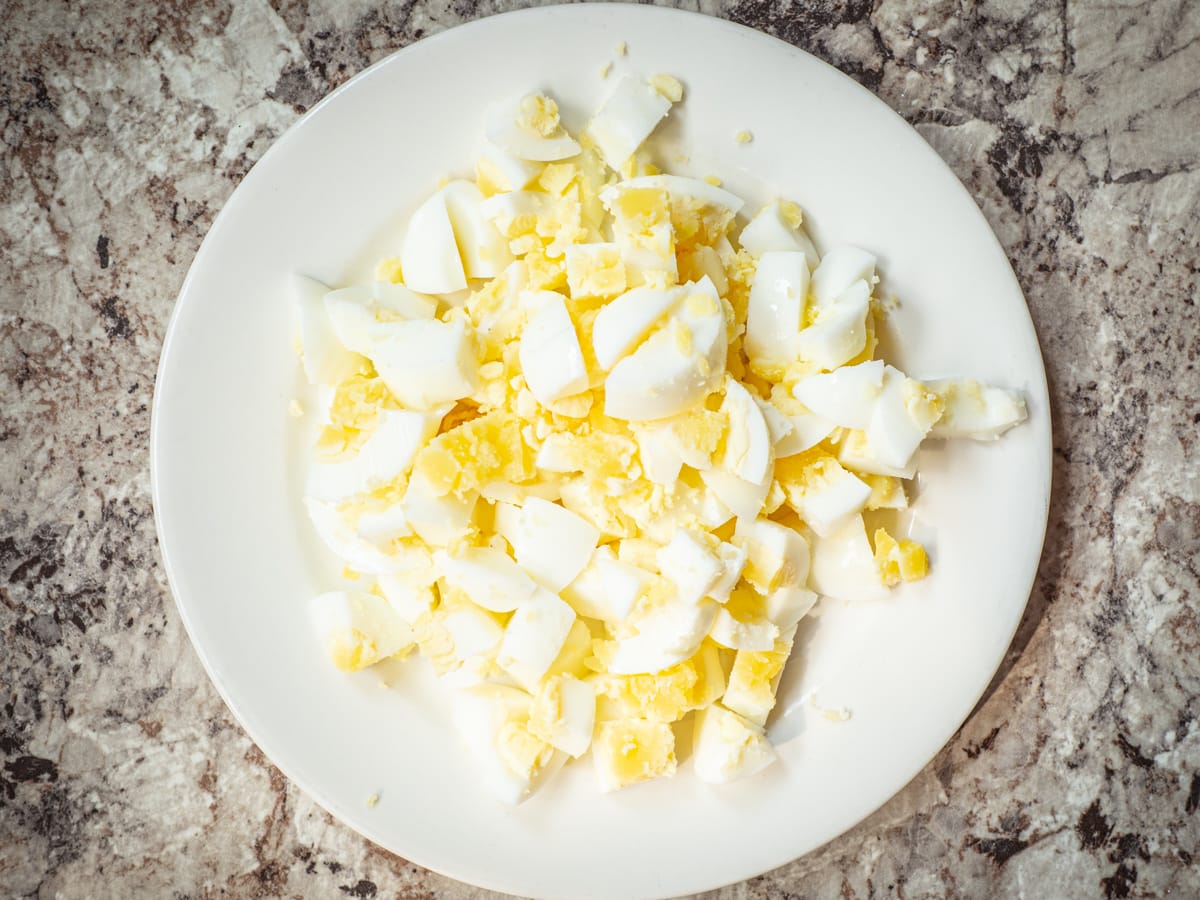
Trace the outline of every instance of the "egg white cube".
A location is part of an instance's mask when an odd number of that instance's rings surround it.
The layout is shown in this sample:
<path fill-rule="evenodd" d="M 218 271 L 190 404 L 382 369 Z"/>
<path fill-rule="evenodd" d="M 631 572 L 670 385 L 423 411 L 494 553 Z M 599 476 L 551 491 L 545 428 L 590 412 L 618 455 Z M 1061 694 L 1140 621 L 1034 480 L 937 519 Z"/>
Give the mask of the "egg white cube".
<path fill-rule="evenodd" d="M 389 552 L 360 537 L 352 523 L 335 502 L 318 500 L 312 497 L 305 497 L 304 503 L 315 531 L 331 552 L 356 572 L 367 574 L 387 574 L 407 571 L 412 565 L 411 558 L 405 554 Z"/>
<path fill-rule="evenodd" d="M 485 198 L 477 186 L 469 181 L 458 179 L 448 183 L 442 189 L 448 214 L 467 279 L 493 278 L 505 269 L 513 260 L 508 244 L 490 220 L 482 213 L 481 206 Z"/>
<path fill-rule="evenodd" d="M 924 385 L 909 378 L 889 365 L 884 372 L 883 386 L 866 427 L 866 435 L 868 443 L 879 460 L 886 465 L 902 470 L 909 465 L 917 449 L 941 414 L 941 410 L 933 404 L 921 400 L 928 390 Z"/>
<path fill-rule="evenodd" d="M 720 385 L 724 376 L 727 347 L 725 316 L 719 302 L 708 292 L 714 289 L 709 285 L 688 286 L 681 292 L 683 299 L 675 308 L 665 325 L 649 337 L 639 348 L 616 364 L 605 379 L 605 413 L 616 419 L 647 421 L 668 418 L 690 409 Z"/>
<path fill-rule="evenodd" d="M 739 518 L 754 518 L 761 512 L 771 485 L 771 480 L 767 479 L 757 484 L 747 481 L 721 468 L 715 468 L 699 473 L 701 480 L 726 508 Z"/>
<path fill-rule="evenodd" d="M 409 409 L 425 410 L 469 396 L 475 391 L 477 382 L 477 364 L 474 343 L 461 318 L 448 322 L 432 319 L 393 323 L 387 337 L 375 344 L 370 358 L 382 379 L 400 404 Z"/>
<path fill-rule="evenodd" d="M 498 613 L 511 612 L 531 597 L 537 588 L 536 583 L 506 554 L 488 547 L 466 547 L 453 554 L 442 551 L 435 552 L 434 561 L 447 585 L 465 592 L 472 601 L 485 609 Z"/>
<path fill-rule="evenodd" d="M 749 299 L 745 340 L 745 347 L 750 360 L 784 364 L 792 362 L 796 355 L 796 340 L 803 320 L 809 286 L 809 271 L 806 258 L 801 251 L 771 251 L 763 254 L 758 263 Z"/>
<path fill-rule="evenodd" d="M 512 615 L 505 629 L 497 656 L 497 664 L 528 690 L 533 690 L 548 670 L 561 650 L 577 615 L 569 604 L 550 591 L 540 587 Z"/>
<path fill-rule="evenodd" d="M 825 476 L 817 483 L 806 485 L 802 493 L 789 492 L 788 502 L 810 528 L 819 535 L 825 535 L 833 531 L 848 517 L 860 512 L 865 506 L 871 494 L 871 487 L 835 462 L 831 460 L 824 470 Z"/>
<path fill-rule="evenodd" d="M 410 479 L 402 504 L 409 524 L 419 537 L 433 547 L 444 547 L 461 537 L 469 526 L 477 500 L 477 494 L 459 498 L 451 494 L 439 495 L 424 476 L 416 475 Z"/>
<path fill-rule="evenodd" d="M 677 290 L 663 290 L 641 287 L 627 291 L 604 306 L 596 316 L 593 328 L 593 346 L 597 361 L 603 369 L 608 370 L 635 347 L 669 311 L 680 297 Z"/>
<path fill-rule="evenodd" d="M 532 699 L 526 692 L 514 687 L 492 684 L 478 684 L 454 691 L 451 708 L 456 728 L 477 764 L 476 770 L 489 792 L 504 803 L 515 806 L 531 793 L 553 764 L 551 753 L 537 753 L 531 760 L 528 749 L 509 746 L 522 738 L 522 726 L 528 722 Z"/>
<path fill-rule="evenodd" d="M 767 597 L 766 610 L 767 618 L 777 626 L 782 634 L 793 629 L 801 619 L 814 608 L 819 598 L 815 592 L 806 588 L 789 584 L 785 584 L 769 592 Z"/>
<path fill-rule="evenodd" d="M 562 752 L 574 758 L 582 756 L 590 746 L 595 724 L 596 702 L 595 690 L 592 685 L 566 674 L 549 677 L 541 686 L 535 696 L 530 715 L 530 729 L 535 735 Z"/>
<path fill-rule="evenodd" d="M 793 433 L 794 426 L 790 418 L 782 412 L 771 402 L 752 395 L 754 401 L 759 408 L 766 424 L 773 451 L 781 443 Z"/>
<path fill-rule="evenodd" d="M 813 362 L 823 369 L 832 370 L 844 364 L 862 352 L 866 345 L 866 318 L 868 314 L 870 287 L 864 280 L 853 283 L 835 302 L 830 304 L 816 321 L 801 330 L 796 339 L 796 350 L 801 358 Z"/>
<path fill-rule="evenodd" d="M 561 592 L 561 596 L 576 610 L 577 614 L 609 623 L 616 624 L 625 620 L 642 594 L 652 574 L 644 569 L 618 560 L 610 543 L 597 547 L 589 563 L 571 583 Z"/>
<path fill-rule="evenodd" d="M 314 625 L 336 666 L 346 670 L 357 670 L 393 656 L 412 645 L 414 638 L 408 623 L 402 619 L 383 597 L 363 591 L 334 591 L 318 595 L 312 600 L 311 609 Z"/>
<path fill-rule="evenodd" d="M 726 379 L 726 394 L 721 408 L 727 417 L 728 425 L 722 466 L 725 470 L 750 483 L 757 484 L 770 479 L 774 462 L 773 443 L 765 417 L 756 400 L 740 382 L 731 377 Z"/>
<path fill-rule="evenodd" d="M 430 319 L 435 315 L 437 304 L 435 299 L 417 293 L 400 284 L 385 282 L 375 282 L 369 285 L 356 286 L 330 291 L 323 299 L 328 316 L 339 339 L 346 348 L 364 355 L 369 355 L 375 342 L 386 336 L 393 321 L 408 319 Z"/>
<path fill-rule="evenodd" d="M 796 455 L 815 446 L 831 434 L 836 426 L 834 422 L 812 413 L 804 413 L 786 416 L 791 426 L 791 431 L 783 436 L 774 447 L 777 460 Z"/>
<path fill-rule="evenodd" d="M 838 300 L 855 282 L 862 281 L 868 285 L 872 284 L 875 273 L 876 258 L 867 251 L 847 244 L 831 249 L 821 260 L 812 275 L 812 291 L 814 302 L 817 306 L 823 308 Z"/>
<path fill-rule="evenodd" d="M 608 165 L 615 170 L 620 168 L 637 150 L 658 124 L 670 111 L 671 101 L 647 82 L 631 76 L 624 76 L 588 123 L 586 130 Z"/>
<path fill-rule="evenodd" d="M 378 546 L 385 547 L 396 539 L 409 536 L 413 533 L 401 504 L 393 504 L 382 509 L 364 511 L 359 515 L 356 526 L 358 536 Z"/>
<path fill-rule="evenodd" d="M 836 529 L 814 538 L 812 549 L 812 564 L 809 581 L 810 587 L 821 595 L 849 601 L 871 601 L 886 598 L 889 591 L 884 584 L 864 527 L 862 515 L 855 515 L 848 518 Z"/>
<path fill-rule="evenodd" d="M 880 360 L 874 360 L 851 366 L 842 366 L 829 373 L 811 375 L 797 382 L 793 389 L 793 395 L 813 413 L 839 426 L 851 429 L 866 429 L 870 423 L 883 388 L 884 378 L 884 363 Z"/>
<path fill-rule="evenodd" d="M 696 776 L 705 783 L 724 784 L 741 778 L 753 776 L 771 765 L 777 758 L 777 753 L 765 735 L 763 728 L 718 704 L 714 704 L 696 713 L 693 731 L 693 763 Z"/>
<path fill-rule="evenodd" d="M 520 159 L 494 145 L 485 139 L 479 157 L 503 178 L 505 190 L 511 192 L 523 190 L 541 173 L 543 166 L 537 162 Z"/>
<path fill-rule="evenodd" d="M 656 560 L 659 571 L 675 584 L 678 599 L 684 602 L 698 602 L 707 596 L 724 574 L 725 568 L 722 559 L 696 534 L 684 528 L 676 531 L 669 542 L 656 553 Z"/>
<path fill-rule="evenodd" d="M 457 245 L 444 193 L 440 190 L 425 201 L 411 217 L 401 252 L 401 268 L 406 285 L 413 290 L 429 294 L 447 294 L 467 288 L 466 275 Z"/>
<path fill-rule="evenodd" d="M 1025 401 L 1019 392 L 982 384 L 972 379 L 942 379 L 927 382 L 927 387 L 941 397 L 945 405 L 943 415 L 932 427 L 931 436 L 939 438 L 971 438 L 977 440 L 994 440 L 1010 428 L 1024 421 L 1027 416 Z"/>
<path fill-rule="evenodd" d="M 742 577 L 760 593 L 769 597 L 778 589 L 785 586 L 802 587 L 807 582 L 810 566 L 810 548 L 803 535 L 793 529 L 767 519 L 739 519 L 732 540 L 745 551 L 747 561 Z"/>
<path fill-rule="evenodd" d="M 498 102 L 490 106 L 485 115 L 485 127 L 488 141 L 512 156 L 527 161 L 546 162 L 569 158 L 578 154 L 580 150 L 579 144 L 559 127 L 551 135 L 543 135 L 536 130 L 521 124 L 523 109 L 529 102 L 544 102 L 549 99 L 536 94 L 528 94 Z"/>
<path fill-rule="evenodd" d="M 306 481 L 306 494 L 318 500 L 342 500 L 370 491 L 403 475 L 411 466 L 416 454 L 436 432 L 442 418 L 441 414 L 388 409 L 379 411 L 376 427 L 355 454 L 344 460 L 328 463 L 314 461 L 310 463 Z"/>
<path fill-rule="evenodd" d="M 522 373 L 530 390 L 541 404 L 546 405 L 588 389 L 588 379 L 584 360 L 574 326 L 561 295 L 555 295 L 556 299 L 547 299 L 531 317 L 522 334 L 518 350 Z"/>
<path fill-rule="evenodd" d="M 338 338 L 324 304 L 324 298 L 330 288 L 318 280 L 299 274 L 292 274 L 291 285 L 297 314 L 299 335 L 302 352 L 302 366 L 309 384 L 334 385 L 357 371 L 362 362 L 361 357 L 349 351 Z"/>
<path fill-rule="evenodd" d="M 596 527 L 578 515 L 557 504 L 531 496 L 520 508 L 504 504 L 496 504 L 495 528 L 512 546 L 517 562 L 530 576 L 550 591 L 557 592 L 573 581 L 588 563 L 599 540 L 600 532 Z"/>
<path fill-rule="evenodd" d="M 607 670 L 614 674 L 656 674 L 693 656 L 710 630 L 719 608 L 714 601 L 687 602 L 676 597 L 654 607 L 633 621 L 626 623 L 637 627 L 637 634 L 619 640 L 616 651 Z"/>
<path fill-rule="evenodd" d="M 776 624 L 764 616 L 745 620 L 737 618 L 727 608 L 722 607 L 717 612 L 709 637 L 719 645 L 734 650 L 762 651 L 771 650 L 781 631 Z"/>
<path fill-rule="evenodd" d="M 668 432 L 663 429 L 649 428 L 634 431 L 639 450 L 639 457 L 645 477 L 656 484 L 669 487 L 675 484 L 680 474 L 684 462 Z"/>
<path fill-rule="evenodd" d="M 869 474 L 882 475 L 905 479 L 910 479 L 916 476 L 917 462 L 916 454 L 912 455 L 904 466 L 893 466 L 884 461 L 883 456 L 873 448 L 866 432 L 855 430 L 845 432 L 838 444 L 838 459 L 841 464 L 854 471 Z"/>
<path fill-rule="evenodd" d="M 432 611 L 436 601 L 433 591 L 430 586 L 400 575 L 379 575 L 377 582 L 385 598 L 395 611 L 412 627 Z M 431 571 L 430 578 L 434 577 Z"/>
<path fill-rule="evenodd" d="M 802 225 L 794 225 L 785 218 L 780 201 L 773 201 L 761 209 L 742 230 L 739 240 L 741 247 L 757 258 L 770 252 L 783 251 L 798 251 L 804 253 L 809 270 L 814 269 L 819 263 L 819 257 L 811 240 Z"/>
<path fill-rule="evenodd" d="M 732 590 L 742 576 L 747 562 L 747 555 L 744 549 L 734 544 L 722 540 L 717 547 L 717 554 L 721 562 L 722 570 L 721 574 L 714 585 L 709 590 L 707 596 L 718 603 L 726 603 Z"/>

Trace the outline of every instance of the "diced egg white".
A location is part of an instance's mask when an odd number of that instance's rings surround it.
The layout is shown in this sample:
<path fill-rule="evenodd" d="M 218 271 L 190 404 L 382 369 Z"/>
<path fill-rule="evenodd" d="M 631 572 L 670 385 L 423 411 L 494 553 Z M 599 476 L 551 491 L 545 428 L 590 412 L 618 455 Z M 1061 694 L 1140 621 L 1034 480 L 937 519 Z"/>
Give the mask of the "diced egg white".
<path fill-rule="evenodd" d="M 804 587 L 786 584 L 771 591 L 766 600 L 766 615 L 779 629 L 782 634 L 793 629 L 796 624 L 813 609 L 819 598 L 815 592 Z"/>
<path fill-rule="evenodd" d="M 374 345 L 371 360 L 390 391 L 402 405 L 411 409 L 425 410 L 469 396 L 475 389 L 477 381 L 477 367 L 474 344 L 461 318 L 448 322 L 433 319 L 399 322 L 393 325 L 388 336 Z"/>
<path fill-rule="evenodd" d="M 608 165 L 618 170 L 636 151 L 657 125 L 669 113 L 672 102 L 648 82 L 631 76 L 625 76 L 618 81 L 614 89 L 588 124 L 586 130 Z"/>
<path fill-rule="evenodd" d="M 361 357 L 347 350 L 339 340 L 326 311 L 323 297 L 330 292 L 328 286 L 312 278 L 298 274 L 292 274 L 292 290 L 296 306 L 303 368 L 309 384 L 336 384 L 357 370 L 362 362 Z"/>
<path fill-rule="evenodd" d="M 815 446 L 831 434 L 836 425 L 827 419 L 812 413 L 804 413 L 787 417 L 792 427 L 790 432 L 782 437 L 774 447 L 777 460 L 793 456 Z"/>
<path fill-rule="evenodd" d="M 1025 402 L 1019 393 L 1011 390 L 985 385 L 971 379 L 943 379 L 927 381 L 927 387 L 941 398 L 944 404 L 943 416 L 932 426 L 931 436 L 941 438 L 972 438 L 978 440 L 994 440 L 1010 428 L 1024 421 L 1027 415 Z"/>
<path fill-rule="evenodd" d="M 567 755 L 577 758 L 585 753 L 591 744 L 595 723 L 596 703 L 595 690 L 591 684 L 566 673 L 546 679 L 535 696 L 530 716 L 530 729 L 533 734 Z"/>
<path fill-rule="evenodd" d="M 561 595 L 580 615 L 614 624 L 623 622 L 633 609 L 652 574 L 644 569 L 618 560 L 611 544 L 597 547 L 589 563 L 569 585 L 562 590 Z"/>
<path fill-rule="evenodd" d="M 445 195 L 442 191 L 438 191 L 425 201 L 412 216 L 401 251 L 401 268 L 406 285 L 413 290 L 429 294 L 447 294 L 467 288 L 466 276 L 456 241 Z"/>
<path fill-rule="evenodd" d="M 710 630 L 719 607 L 714 601 L 687 602 L 677 597 L 653 608 L 634 623 L 638 634 L 620 640 L 608 668 L 614 674 L 658 673 L 693 656 Z"/>
<path fill-rule="evenodd" d="M 855 282 L 862 281 L 870 286 L 875 273 L 876 257 L 864 250 L 846 244 L 834 248 L 822 257 L 812 276 L 812 291 L 814 302 L 819 308 L 823 308 L 839 299 Z"/>
<path fill-rule="evenodd" d="M 588 389 L 588 380 L 585 363 L 574 326 L 561 295 L 555 295 L 555 299 L 545 302 L 530 319 L 520 339 L 519 356 L 522 371 L 529 388 L 541 404 L 546 405 Z"/>
<path fill-rule="evenodd" d="M 402 504 L 410 526 L 424 541 L 434 546 L 445 546 L 462 536 L 468 528 L 477 498 L 473 495 L 461 499 L 451 494 L 439 494 L 424 475 L 417 474 L 410 479 Z"/>
<path fill-rule="evenodd" d="M 771 483 L 769 479 L 756 484 L 745 480 L 723 469 L 714 468 L 699 473 L 703 482 L 732 513 L 740 518 L 753 517 L 759 513 L 770 489 Z"/>
<path fill-rule="evenodd" d="M 883 373 L 883 385 L 866 428 L 867 441 L 878 459 L 884 464 L 903 470 L 909 463 L 918 447 L 942 413 L 941 400 L 921 383 L 909 378 L 891 366 L 887 366 Z"/>
<path fill-rule="evenodd" d="M 798 251 L 803 253 L 810 269 L 816 268 L 819 262 L 818 255 L 802 224 L 794 223 L 786 218 L 781 201 L 774 201 L 761 209 L 742 231 L 738 243 L 754 257 L 761 257 L 766 253 L 778 251 Z"/>
<path fill-rule="evenodd" d="M 579 144 L 558 126 L 557 104 L 541 94 L 528 94 L 492 105 L 486 113 L 486 130 L 488 142 L 519 160 L 543 162 L 559 160 L 577 155 L 580 150 Z M 552 117 L 544 120 L 546 135 L 533 126 L 540 116 Z M 553 128 L 548 127 L 552 120 Z"/>
<path fill-rule="evenodd" d="M 804 537 L 795 530 L 766 519 L 739 519 L 732 540 L 746 552 L 745 580 L 761 593 L 768 596 L 782 586 L 803 587 L 808 577 L 810 565 L 810 549 Z"/>
<path fill-rule="evenodd" d="M 763 254 L 759 261 L 750 295 L 746 328 L 745 347 L 752 361 L 760 360 L 782 364 L 790 363 L 796 356 L 796 341 L 804 314 L 809 284 L 809 271 L 804 253 L 797 251 L 770 251 Z"/>
<path fill-rule="evenodd" d="M 871 494 L 871 487 L 844 468 L 832 458 L 828 458 L 822 465 L 819 473 L 812 473 L 800 492 L 789 492 L 788 502 L 816 534 L 827 534 L 837 528 L 847 517 L 859 512 L 864 508 Z"/>
<path fill-rule="evenodd" d="M 521 508 L 503 504 L 497 504 L 495 528 L 512 546 L 518 564 L 537 581 L 551 591 L 557 592 L 573 581 L 588 563 L 599 540 L 599 530 L 580 516 L 557 504 L 537 498 L 529 498 Z"/>
<path fill-rule="evenodd" d="M 493 795 L 503 802 L 514 806 L 528 796 L 539 779 L 552 764 L 553 749 L 529 734 L 527 729 L 532 699 L 527 693 L 516 688 L 493 684 L 480 684 L 455 692 L 452 712 L 457 729 L 474 757 L 482 779 Z"/>
<path fill-rule="evenodd" d="M 408 624 L 397 614 L 383 597 L 363 591 L 334 591 L 318 595 L 311 601 L 314 625 L 335 665 L 342 670 L 355 671 L 397 654 L 413 644 L 413 634 Z"/>
<path fill-rule="evenodd" d="M 405 571 L 410 566 L 410 560 L 403 555 L 390 553 L 358 535 L 355 527 L 339 509 L 336 503 L 308 497 L 303 501 L 315 531 L 329 549 L 355 571 L 368 574 L 381 574 Z"/>
<path fill-rule="evenodd" d="M 724 575 L 724 564 L 713 548 L 697 534 L 681 529 L 675 533 L 670 542 L 658 551 L 656 559 L 659 571 L 676 585 L 677 598 L 684 602 L 697 602 L 706 597 Z"/>
<path fill-rule="evenodd" d="M 684 462 L 668 432 L 662 429 L 640 429 L 635 434 L 639 449 L 639 456 L 646 479 L 663 486 L 673 486 L 677 481 Z"/>
<path fill-rule="evenodd" d="M 388 335 L 391 322 L 404 319 L 428 319 L 433 317 L 437 306 L 436 300 L 413 292 L 403 285 L 384 282 L 377 282 L 371 285 L 344 288 L 326 293 L 323 302 L 337 337 L 346 348 L 356 353 L 369 356 L 376 342 Z"/>
<path fill-rule="evenodd" d="M 779 634 L 779 628 L 769 619 L 764 616 L 747 619 L 739 619 L 728 609 L 723 607 L 718 610 L 709 636 L 720 646 L 735 650 L 762 651 L 771 649 Z"/>
<path fill-rule="evenodd" d="M 884 365 L 879 359 L 852 366 L 843 366 L 829 373 L 812 375 L 799 381 L 793 389 L 793 395 L 815 414 L 839 426 L 852 429 L 866 429 L 870 423 L 883 387 Z"/>
<path fill-rule="evenodd" d="M 473 182 L 459 179 L 451 181 L 441 189 L 467 279 L 491 278 L 497 275 L 511 263 L 513 258 L 507 243 L 493 224 L 481 211 L 484 195 Z"/>
<path fill-rule="evenodd" d="M 385 598 L 395 611 L 412 627 L 432 611 L 436 601 L 435 595 L 429 586 L 416 583 L 410 578 L 399 575 L 380 575 L 377 582 Z M 434 577 L 431 570 L 430 578 Z"/>
<path fill-rule="evenodd" d="M 497 655 L 497 664 L 528 690 L 533 690 L 561 651 L 576 616 L 575 611 L 557 595 L 539 586 L 528 600 L 524 601 L 512 615 L 504 631 L 504 636 Z"/>
<path fill-rule="evenodd" d="M 593 345 L 597 361 L 603 369 L 608 370 L 642 340 L 679 299 L 678 291 L 639 287 L 628 291 L 604 306 L 597 315 L 593 329 Z"/>
<path fill-rule="evenodd" d="M 723 784 L 757 774 L 776 760 L 777 755 L 761 727 L 718 704 L 714 704 L 697 713 L 693 729 L 693 752 L 694 768 L 698 778 L 706 783 Z"/>
<path fill-rule="evenodd" d="M 484 140 L 480 155 L 480 165 L 486 166 L 499 175 L 503 183 L 498 186 L 505 191 L 521 191 L 530 185 L 542 171 L 542 165 L 537 162 L 520 159 L 494 145 L 490 141 Z"/>
<path fill-rule="evenodd" d="M 858 281 L 853 284 L 834 302 L 827 307 L 814 323 L 802 329 L 796 339 L 796 348 L 801 358 L 812 362 L 826 370 L 835 369 L 861 353 L 866 344 L 866 317 L 868 313 L 870 288 L 866 281 Z"/>
<path fill-rule="evenodd" d="M 809 583 L 813 589 L 822 595 L 845 600 L 877 600 L 885 598 L 888 592 L 881 578 L 865 529 L 861 514 L 845 518 L 842 524 L 825 535 L 819 535 L 814 538 L 812 550 L 812 564 Z"/>
<path fill-rule="evenodd" d="M 722 407 L 729 423 L 722 466 L 725 470 L 743 480 L 753 484 L 759 484 L 770 477 L 774 460 L 773 443 L 765 418 L 755 399 L 743 385 L 735 379 L 729 378 L 726 382 L 726 392 Z"/>
<path fill-rule="evenodd" d="M 434 561 L 447 584 L 464 592 L 477 604 L 490 611 L 501 613 L 513 611 L 532 596 L 538 585 L 506 554 L 488 547 L 467 547 L 452 555 L 443 551 L 434 552 Z"/>
<path fill-rule="evenodd" d="M 328 463 L 314 461 L 309 467 L 306 485 L 306 494 L 318 500 L 344 500 L 392 481 L 407 472 L 417 452 L 436 432 L 442 418 L 440 411 L 430 413 L 385 409 L 378 414 L 378 421 L 370 436 L 354 454 L 346 459 Z"/>

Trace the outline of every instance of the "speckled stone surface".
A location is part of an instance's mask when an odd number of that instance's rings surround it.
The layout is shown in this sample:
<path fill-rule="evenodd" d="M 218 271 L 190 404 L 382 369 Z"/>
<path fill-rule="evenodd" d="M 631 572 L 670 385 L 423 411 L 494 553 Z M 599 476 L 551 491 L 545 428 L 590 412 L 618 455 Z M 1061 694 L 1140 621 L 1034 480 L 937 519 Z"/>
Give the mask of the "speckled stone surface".
<path fill-rule="evenodd" d="M 23 0 L 4 5 L 0 35 L 0 837 L 0 897 L 264 896 L 463 897 L 483 895 L 379 850 L 327 816 L 268 763 L 227 712 L 191 650 L 166 586 L 155 542 L 148 477 L 149 408 L 160 345 L 175 294 L 209 224 L 247 169 L 306 107 L 370 63 L 423 36 L 509 6 L 492 2 L 362 4 L 327 0 L 70 4 Z M 1012 258 L 1044 346 L 1056 420 L 1053 499 L 1047 545 L 1026 617 L 992 689 L 961 732 L 913 782 L 867 821 L 815 853 L 753 881 L 717 892 L 720 897 L 1050 897 L 1200 896 L 1200 328 L 1200 7 L 1188 0 L 997 2 L 703 0 L 700 9 L 760 28 L 807 49 L 862 82 L 913 123 L 966 184 Z"/>

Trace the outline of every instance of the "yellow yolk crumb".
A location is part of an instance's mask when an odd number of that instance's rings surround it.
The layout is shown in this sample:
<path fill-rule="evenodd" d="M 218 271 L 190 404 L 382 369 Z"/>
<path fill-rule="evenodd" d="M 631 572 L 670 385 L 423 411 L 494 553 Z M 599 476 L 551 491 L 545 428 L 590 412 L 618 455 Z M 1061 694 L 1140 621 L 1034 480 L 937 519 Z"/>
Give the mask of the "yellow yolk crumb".
<path fill-rule="evenodd" d="M 534 477 L 533 454 L 523 441 L 521 435 L 522 421 L 514 414 L 498 410 L 464 423 L 435 437 L 416 455 L 413 470 L 427 479 L 439 495 L 452 493 L 459 498 L 494 481 L 521 483 Z"/>
<path fill-rule="evenodd" d="M 745 144 L 749 143 L 753 140 L 753 136 L 751 132 L 747 130 L 739 130 L 735 136 L 735 141 L 741 144 Z"/>
<path fill-rule="evenodd" d="M 908 582 L 919 580 L 928 574 L 928 560 L 926 552 L 921 544 L 910 540 L 896 540 L 884 528 L 877 528 L 874 534 L 875 557 L 883 582 L 889 586 L 897 584 L 902 580 Z"/>
<path fill-rule="evenodd" d="M 664 74 L 655 74 L 648 79 L 652 87 L 662 96 L 673 103 L 679 103 L 683 98 L 683 87 L 679 80 L 672 76 Z"/>

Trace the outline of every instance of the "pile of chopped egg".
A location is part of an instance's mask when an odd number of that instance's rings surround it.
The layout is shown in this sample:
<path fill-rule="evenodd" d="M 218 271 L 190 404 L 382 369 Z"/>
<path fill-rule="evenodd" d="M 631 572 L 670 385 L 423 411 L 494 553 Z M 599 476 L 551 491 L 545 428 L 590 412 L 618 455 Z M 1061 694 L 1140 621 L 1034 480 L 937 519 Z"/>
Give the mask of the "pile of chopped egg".
<path fill-rule="evenodd" d="M 474 178 L 447 181 L 413 213 L 398 257 L 382 261 L 375 284 L 337 289 L 297 275 L 301 357 L 320 421 L 304 498 L 314 528 L 344 566 L 348 587 L 315 597 L 313 618 L 336 666 L 353 671 L 417 651 L 450 688 L 456 723 L 498 796 L 517 803 L 569 760 L 589 755 L 604 791 L 676 773 L 678 725 L 691 716 L 693 771 L 703 781 L 724 782 L 759 772 L 776 758 L 765 730 L 799 622 L 823 596 L 851 601 L 887 598 L 891 586 L 927 575 L 925 548 L 878 525 L 881 510 L 904 509 L 920 443 L 928 437 L 994 438 L 1026 416 L 1019 394 L 963 379 L 920 382 L 873 357 L 882 314 L 872 254 L 846 245 L 819 256 L 794 202 L 773 201 L 743 222 L 743 200 L 711 182 L 662 173 L 646 161 L 642 144 L 684 93 L 676 78 L 623 78 L 577 138 L 566 132 L 552 98 L 533 93 L 491 108 Z"/>

